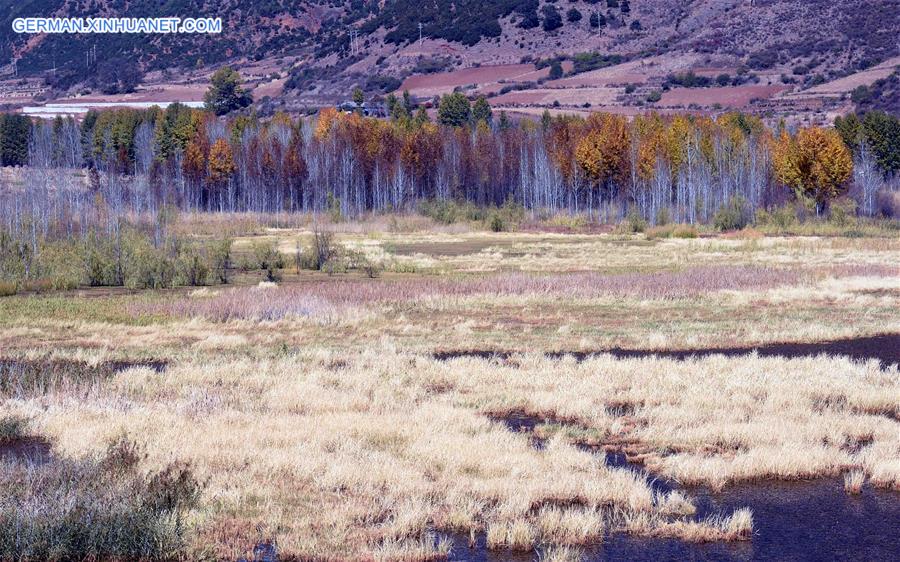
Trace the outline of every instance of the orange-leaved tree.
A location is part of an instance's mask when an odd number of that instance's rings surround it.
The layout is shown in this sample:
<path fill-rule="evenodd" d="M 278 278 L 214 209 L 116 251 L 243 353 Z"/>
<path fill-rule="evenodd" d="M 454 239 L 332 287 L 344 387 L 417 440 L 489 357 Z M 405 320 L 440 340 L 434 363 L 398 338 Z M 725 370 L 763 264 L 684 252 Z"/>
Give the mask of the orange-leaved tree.
<path fill-rule="evenodd" d="M 223 137 L 214 142 L 210 150 L 209 161 L 209 179 L 212 184 L 219 186 L 226 183 L 236 169 L 231 147 Z"/>

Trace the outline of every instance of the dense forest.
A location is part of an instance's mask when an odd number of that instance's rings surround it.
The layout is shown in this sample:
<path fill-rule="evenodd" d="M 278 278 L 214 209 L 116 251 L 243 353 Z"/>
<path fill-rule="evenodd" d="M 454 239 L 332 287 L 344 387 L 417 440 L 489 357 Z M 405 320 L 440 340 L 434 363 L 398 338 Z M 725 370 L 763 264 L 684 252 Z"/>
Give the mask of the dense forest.
<path fill-rule="evenodd" d="M 496 119 L 483 97 L 472 104 L 461 94 L 449 94 L 440 101 L 436 122 L 406 99 L 389 98 L 393 118 L 387 121 L 324 109 L 315 118 L 295 119 L 281 113 L 266 122 L 247 114 L 229 118 L 175 104 L 165 109 L 91 111 L 80 123 L 68 118 L 45 121 L 9 114 L 0 118 L 0 153 L 4 165 L 16 167 L 16 178 L 0 188 L 0 253 L 35 257 L 49 241 L 118 236 L 123 225 L 137 221 L 150 226 L 153 245 L 166 240 L 164 217 L 173 210 L 205 212 L 324 212 L 336 219 L 371 212 L 417 211 L 436 201 L 457 202 L 483 208 L 515 207 L 535 217 L 577 213 L 592 221 L 614 223 L 629 217 L 652 223 L 714 223 L 722 229 L 743 227 L 759 212 L 790 204 L 816 217 L 836 206 L 844 213 L 872 216 L 895 214 L 896 173 L 900 170 L 900 119 L 877 111 L 838 120 L 834 129 L 769 130 L 757 117 L 734 113 L 717 117 L 642 115 L 631 121 L 616 115 L 596 113 L 587 118 L 564 116 L 514 122 L 502 113 Z"/>

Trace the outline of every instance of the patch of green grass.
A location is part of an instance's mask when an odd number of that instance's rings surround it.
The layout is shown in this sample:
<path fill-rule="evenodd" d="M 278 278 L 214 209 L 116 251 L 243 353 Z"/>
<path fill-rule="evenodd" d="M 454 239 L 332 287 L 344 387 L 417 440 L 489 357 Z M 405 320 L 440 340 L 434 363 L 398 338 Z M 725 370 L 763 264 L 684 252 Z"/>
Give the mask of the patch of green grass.
<path fill-rule="evenodd" d="M 104 288 L 84 290 L 84 296 L 70 294 L 34 295 L 21 295 L 0 299 L 0 326 L 17 324 L 23 321 L 35 321 L 50 320 L 70 322 L 102 322 L 133 325 L 149 325 L 161 319 L 148 316 L 135 316 L 128 313 L 126 304 L 141 300 L 159 300 L 172 297 L 170 292 L 146 291 L 134 295 L 118 294 L 103 294 L 110 292 Z"/>

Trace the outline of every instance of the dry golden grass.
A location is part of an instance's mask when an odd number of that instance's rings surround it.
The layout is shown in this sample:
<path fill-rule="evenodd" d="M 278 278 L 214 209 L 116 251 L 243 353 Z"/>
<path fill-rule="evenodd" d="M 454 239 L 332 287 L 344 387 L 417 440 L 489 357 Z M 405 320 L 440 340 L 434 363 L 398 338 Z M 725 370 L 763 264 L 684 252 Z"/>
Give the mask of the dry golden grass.
<path fill-rule="evenodd" d="M 884 372 L 875 364 L 825 358 L 795 360 L 715 357 L 683 362 L 661 359 L 617 360 L 607 356 L 579 362 L 524 354 L 504 362 L 469 358 L 442 362 L 415 354 L 375 349 L 359 354 L 312 350 L 270 359 L 230 358 L 185 360 L 160 373 L 147 368 L 127 369 L 80 401 L 63 393 L 6 403 L 15 413 L 27 416 L 67 454 L 78 455 L 93 451 L 109 437 L 124 432 L 145 442 L 153 466 L 175 458 L 189 461 L 208 483 L 203 510 L 195 515 L 200 531 L 218 520 L 246 520 L 269 529 L 285 552 L 306 556 L 419 559 L 438 556 L 446 544 L 428 534 L 441 531 L 486 532 L 491 547 L 532 550 L 539 542 L 574 545 L 594 543 L 609 531 L 699 541 L 744 539 L 752 528 L 752 515 L 744 511 L 694 521 L 691 501 L 680 492 L 664 495 L 654 492 L 640 475 L 605 466 L 603 455 L 579 450 L 562 431 L 551 436 L 543 449 L 534 449 L 527 436 L 513 433 L 484 414 L 519 411 L 577 423 L 603 444 L 640 455 L 651 471 L 686 482 L 723 486 L 742 479 L 811 477 L 839 473 L 851 467 L 886 478 L 900 446 L 895 422 L 881 413 L 896 408 L 900 380 L 896 366 Z M 847 443 L 870 443 L 853 453 Z"/>

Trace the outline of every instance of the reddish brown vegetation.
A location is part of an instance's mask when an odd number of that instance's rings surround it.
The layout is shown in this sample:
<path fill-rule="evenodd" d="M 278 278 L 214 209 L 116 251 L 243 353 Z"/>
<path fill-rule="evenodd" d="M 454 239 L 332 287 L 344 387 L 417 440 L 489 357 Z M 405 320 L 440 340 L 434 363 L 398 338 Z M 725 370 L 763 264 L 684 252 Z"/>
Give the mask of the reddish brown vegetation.
<path fill-rule="evenodd" d="M 643 299 L 670 299 L 695 297 L 721 290 L 762 290 L 812 281 L 816 276 L 815 272 L 800 270 L 744 266 L 740 267 L 696 267 L 683 271 L 613 275 L 590 273 L 538 276 L 522 273 L 513 273 L 462 280 L 431 278 L 406 281 L 366 282 L 354 281 L 317 281 L 298 285 L 267 289 L 247 288 L 229 290 L 208 298 L 184 298 L 170 303 L 133 305 L 129 308 L 134 314 L 158 313 L 205 318 L 216 321 L 236 319 L 257 319 L 274 320 L 290 317 L 317 317 L 337 313 L 342 306 L 381 303 L 398 303 L 433 297 L 456 298 L 478 296 L 541 296 L 567 298 L 588 298 L 608 296 L 633 297 Z M 897 268 L 889 266 L 843 266 L 824 270 L 827 274 L 839 276 L 862 275 L 897 275 Z"/>

